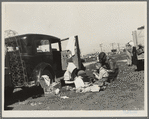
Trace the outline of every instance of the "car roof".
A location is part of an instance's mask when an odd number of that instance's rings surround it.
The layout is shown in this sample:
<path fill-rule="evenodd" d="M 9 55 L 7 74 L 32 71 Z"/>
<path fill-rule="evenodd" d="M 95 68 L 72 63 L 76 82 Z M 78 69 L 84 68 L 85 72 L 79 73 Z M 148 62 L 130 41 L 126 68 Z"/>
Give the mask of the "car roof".
<path fill-rule="evenodd" d="M 4 41 L 9 42 L 8 40 L 13 40 L 14 38 L 18 40 L 21 38 L 26 37 L 28 37 L 26 38 L 30 40 L 30 41 L 34 39 L 43 38 L 45 38 L 50 39 L 51 43 L 55 43 L 60 41 L 60 38 L 49 35 L 41 34 L 22 34 L 24 35 L 19 35 L 7 38 L 4 39 L 6 40 Z"/>

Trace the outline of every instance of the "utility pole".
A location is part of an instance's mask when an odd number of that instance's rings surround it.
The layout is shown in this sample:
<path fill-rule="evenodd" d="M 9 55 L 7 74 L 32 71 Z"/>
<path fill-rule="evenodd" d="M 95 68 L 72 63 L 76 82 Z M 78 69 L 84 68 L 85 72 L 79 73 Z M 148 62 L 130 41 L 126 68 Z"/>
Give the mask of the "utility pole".
<path fill-rule="evenodd" d="M 112 49 L 115 49 L 113 47 L 114 43 L 112 43 Z"/>
<path fill-rule="evenodd" d="M 117 43 L 118 47 L 118 53 L 120 53 L 120 48 L 119 43 Z"/>
<path fill-rule="evenodd" d="M 118 47 L 119 52 L 120 50 L 119 43 L 117 43 Z"/>
<path fill-rule="evenodd" d="M 102 51 L 102 44 L 103 43 L 99 44 L 99 45 L 101 49 L 101 53 Z"/>

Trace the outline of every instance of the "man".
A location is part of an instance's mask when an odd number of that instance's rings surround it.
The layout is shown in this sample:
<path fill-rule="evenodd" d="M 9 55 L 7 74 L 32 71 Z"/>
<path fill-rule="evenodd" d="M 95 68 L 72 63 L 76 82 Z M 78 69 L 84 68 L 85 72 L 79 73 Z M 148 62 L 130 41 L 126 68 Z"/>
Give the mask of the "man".
<path fill-rule="evenodd" d="M 129 43 L 126 44 L 126 49 L 127 61 L 127 65 L 130 66 L 132 65 L 132 45 Z"/>

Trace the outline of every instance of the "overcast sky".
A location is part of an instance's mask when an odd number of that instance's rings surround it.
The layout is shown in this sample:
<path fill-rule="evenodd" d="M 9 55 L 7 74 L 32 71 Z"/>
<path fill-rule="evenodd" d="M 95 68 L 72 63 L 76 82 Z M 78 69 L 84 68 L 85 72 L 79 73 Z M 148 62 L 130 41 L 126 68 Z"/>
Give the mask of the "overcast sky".
<path fill-rule="evenodd" d="M 146 25 L 147 13 L 147 2 L 83 2 L 63 2 L 61 3 L 57 2 L 53 2 L 35 3 L 37 2 L 29 3 L 22 3 L 24 2 L 17 3 L 7 3 L 3 4 L 3 20 L 4 30 L 10 30 L 8 29 L 15 30 L 19 34 L 34 33 L 46 34 L 58 37 L 62 39 L 73 36 L 78 35 L 80 47 L 82 54 L 85 54 L 100 50 L 99 44 L 101 44 L 102 42 L 103 50 L 107 51 L 111 51 L 111 43 L 115 43 L 115 48 L 117 48 L 117 43 L 120 43 L 120 46 L 123 46 L 132 39 L 132 31 L 136 30 L 138 27 Z"/>

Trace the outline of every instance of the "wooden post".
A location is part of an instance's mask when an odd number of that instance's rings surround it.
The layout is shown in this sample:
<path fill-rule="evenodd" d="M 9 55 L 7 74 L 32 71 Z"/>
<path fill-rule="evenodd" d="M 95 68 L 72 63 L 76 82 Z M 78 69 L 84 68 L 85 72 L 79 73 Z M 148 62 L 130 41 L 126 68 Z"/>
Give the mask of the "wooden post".
<path fill-rule="evenodd" d="M 133 41 L 136 48 L 138 44 L 137 39 L 137 32 L 136 31 L 132 31 Z"/>
<path fill-rule="evenodd" d="M 78 36 L 75 36 L 77 49 L 78 62 L 78 68 L 81 69 L 81 64 L 80 51 L 79 47 Z"/>

